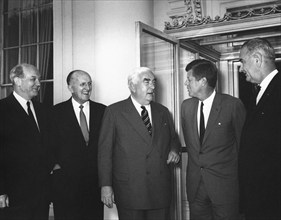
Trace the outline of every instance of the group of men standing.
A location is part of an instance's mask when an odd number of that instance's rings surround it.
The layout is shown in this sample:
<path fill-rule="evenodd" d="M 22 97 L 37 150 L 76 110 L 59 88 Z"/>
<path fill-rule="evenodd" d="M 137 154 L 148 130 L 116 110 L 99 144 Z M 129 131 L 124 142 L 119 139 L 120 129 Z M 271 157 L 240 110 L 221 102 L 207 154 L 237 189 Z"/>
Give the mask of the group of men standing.
<path fill-rule="evenodd" d="M 67 78 L 67 85 L 72 97 L 67 101 L 60 103 L 49 109 L 32 99 L 38 95 L 40 86 L 40 73 L 33 65 L 19 64 L 10 71 L 14 92 L 0 102 L 0 214 L 8 220 L 47 220 L 50 200 L 54 204 L 55 220 L 78 220 L 103 219 L 103 204 L 111 208 L 115 202 L 120 220 L 170 220 L 169 210 L 172 195 L 171 182 L 171 166 L 179 162 L 181 146 L 168 109 L 162 105 L 153 101 L 156 84 L 156 77 L 149 68 L 141 67 L 128 76 L 129 98 L 106 107 L 102 104 L 90 100 L 92 89 L 92 79 L 87 72 L 80 70 L 71 71 Z M 268 41 L 261 39 L 253 39 L 243 44 L 240 52 L 241 72 L 245 72 L 247 81 L 259 85 L 261 89 L 247 110 L 238 98 L 216 92 L 218 69 L 212 62 L 202 59 L 194 60 L 186 66 L 187 78 L 185 83 L 190 97 L 182 103 L 181 110 L 182 129 L 188 155 L 186 186 L 191 220 L 241 220 L 241 212 L 246 220 L 280 220 L 280 134 L 281 115 L 280 90 L 280 73 L 276 70 L 274 50 Z"/>

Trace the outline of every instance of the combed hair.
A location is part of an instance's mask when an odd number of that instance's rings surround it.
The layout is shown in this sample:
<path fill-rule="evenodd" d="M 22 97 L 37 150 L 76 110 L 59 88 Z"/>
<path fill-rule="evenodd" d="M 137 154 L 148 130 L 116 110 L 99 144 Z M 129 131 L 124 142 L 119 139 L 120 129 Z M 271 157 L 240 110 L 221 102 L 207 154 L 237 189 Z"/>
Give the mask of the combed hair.
<path fill-rule="evenodd" d="M 32 69 L 38 73 L 39 75 L 39 73 L 38 69 L 34 66 L 30 64 L 24 63 L 20 63 L 22 64 L 19 64 L 12 68 L 10 72 L 10 79 L 13 84 L 14 84 L 14 78 L 17 77 L 23 77 L 24 75 L 24 69 Z"/>
<path fill-rule="evenodd" d="M 70 85 L 71 79 L 74 73 L 78 72 L 85 73 L 89 75 L 88 73 L 82 70 L 76 69 L 78 70 L 74 70 L 69 73 L 66 79 L 67 85 Z"/>
<path fill-rule="evenodd" d="M 139 79 L 140 74 L 141 74 L 145 72 L 149 72 L 153 74 L 154 74 L 151 69 L 150 69 L 147 67 L 138 67 L 140 68 L 136 68 L 130 75 L 129 73 L 128 80 L 128 85 L 129 85 L 131 81 L 134 84 L 136 84 Z"/>
<path fill-rule="evenodd" d="M 204 77 L 206 78 L 209 86 L 213 88 L 215 88 L 216 87 L 218 71 L 216 66 L 211 62 L 207 60 L 203 59 L 196 59 L 198 60 L 194 60 L 188 64 L 187 65 L 185 69 L 186 71 L 187 72 L 191 70 L 193 71 L 193 76 L 197 79 L 195 80 L 199 80 Z"/>
<path fill-rule="evenodd" d="M 246 47 L 248 51 L 248 53 L 252 54 L 257 51 L 262 51 L 266 57 L 270 60 L 274 62 L 275 60 L 275 53 L 274 49 L 270 43 L 270 42 L 265 39 L 260 38 L 256 38 L 245 42 L 242 46 L 242 48 L 244 48 Z"/>

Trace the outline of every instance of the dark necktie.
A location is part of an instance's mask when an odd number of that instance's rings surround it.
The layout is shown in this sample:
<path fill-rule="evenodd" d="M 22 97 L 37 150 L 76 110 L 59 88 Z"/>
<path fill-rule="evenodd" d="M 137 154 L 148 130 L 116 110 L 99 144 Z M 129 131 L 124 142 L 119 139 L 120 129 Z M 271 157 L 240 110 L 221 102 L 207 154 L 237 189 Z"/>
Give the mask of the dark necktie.
<path fill-rule="evenodd" d="M 258 84 L 254 85 L 254 94 L 255 98 L 256 98 L 261 88 L 262 87 Z"/>
<path fill-rule="evenodd" d="M 28 102 L 25 104 L 27 104 L 27 108 L 29 117 L 33 123 L 34 123 L 38 130 L 38 126 L 35 119 L 30 107 L 30 101 L 26 101 Z"/>
<path fill-rule="evenodd" d="M 257 104 L 257 97 L 260 91 L 261 87 L 259 84 L 256 84 L 254 87 L 254 92 L 255 90 L 254 94 L 254 98 L 256 99 L 254 99 L 256 106 Z"/>
<path fill-rule="evenodd" d="M 141 116 L 144 123 L 150 135 L 152 135 L 152 127 L 149 117 L 148 112 L 144 106 L 141 106 L 142 110 L 143 109 L 141 113 Z"/>
<path fill-rule="evenodd" d="M 89 138 L 89 133 L 87 124 L 86 117 L 83 111 L 83 107 L 85 106 L 81 105 L 79 106 L 80 110 L 80 125 L 82 133 L 83 133 L 84 139 L 86 143 L 87 144 L 88 144 Z"/>
<path fill-rule="evenodd" d="M 201 102 L 200 115 L 200 143 L 202 144 L 204 136 L 205 130 L 204 116 L 203 111 L 203 106 L 204 106 L 203 102 Z"/>

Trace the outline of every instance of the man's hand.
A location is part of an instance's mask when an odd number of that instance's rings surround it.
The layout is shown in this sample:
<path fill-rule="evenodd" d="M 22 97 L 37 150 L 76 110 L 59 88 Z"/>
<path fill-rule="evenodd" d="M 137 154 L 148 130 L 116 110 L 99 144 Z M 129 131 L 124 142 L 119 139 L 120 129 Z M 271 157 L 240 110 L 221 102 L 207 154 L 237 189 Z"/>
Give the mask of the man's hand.
<path fill-rule="evenodd" d="M 5 193 L 4 195 L 0 195 L 0 208 L 10 207 L 9 206 L 9 199 L 7 195 Z"/>
<path fill-rule="evenodd" d="M 170 151 L 169 156 L 168 154 L 167 164 L 172 163 L 178 163 L 180 161 L 180 157 L 179 154 L 173 151 Z"/>
<path fill-rule="evenodd" d="M 101 200 L 108 208 L 112 208 L 113 207 L 113 203 L 115 203 L 113 190 L 111 186 L 103 186 L 101 189 Z"/>

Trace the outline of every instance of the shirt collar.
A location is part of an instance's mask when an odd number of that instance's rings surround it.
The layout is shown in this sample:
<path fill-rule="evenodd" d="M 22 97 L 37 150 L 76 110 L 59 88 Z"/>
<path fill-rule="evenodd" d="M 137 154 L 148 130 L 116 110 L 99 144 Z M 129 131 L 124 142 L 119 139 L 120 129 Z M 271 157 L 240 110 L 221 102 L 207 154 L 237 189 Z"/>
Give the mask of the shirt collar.
<path fill-rule="evenodd" d="M 212 105 L 216 92 L 215 89 L 212 94 L 206 99 L 204 101 L 200 101 L 204 103 L 204 106 L 208 106 Z"/>
<path fill-rule="evenodd" d="M 135 100 L 133 96 L 131 96 L 131 101 L 132 99 L 133 104 L 139 113 L 141 113 L 142 109 L 141 106 L 145 106 L 145 107 L 149 113 L 150 117 L 151 115 L 150 114 L 151 108 L 150 104 L 148 105 L 142 105 L 138 102 Z"/>
<path fill-rule="evenodd" d="M 271 72 L 271 73 L 266 76 L 260 84 L 261 89 L 266 89 L 269 84 L 273 78 L 278 72 L 278 71 L 276 68 L 275 70 Z"/>
<path fill-rule="evenodd" d="M 71 98 L 72 102 L 72 103 L 74 107 L 74 108 L 78 108 L 79 110 L 81 104 L 82 105 L 83 105 L 84 108 L 87 108 L 89 105 L 89 101 L 86 101 L 86 102 L 82 104 L 78 103 L 72 96 L 72 100 Z"/>
<path fill-rule="evenodd" d="M 33 106 L 33 104 L 31 100 L 27 100 L 18 94 L 14 91 L 13 94 L 16 99 L 25 110 L 27 111 L 27 103 L 28 101 L 32 104 L 30 105 Z"/>

